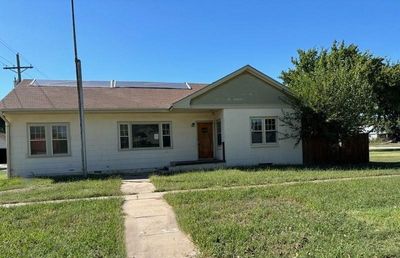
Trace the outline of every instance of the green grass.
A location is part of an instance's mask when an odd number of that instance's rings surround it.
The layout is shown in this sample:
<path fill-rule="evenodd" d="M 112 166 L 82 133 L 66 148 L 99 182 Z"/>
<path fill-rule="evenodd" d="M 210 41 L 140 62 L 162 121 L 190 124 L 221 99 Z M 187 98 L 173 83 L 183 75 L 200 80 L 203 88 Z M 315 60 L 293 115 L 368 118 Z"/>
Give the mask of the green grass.
<path fill-rule="evenodd" d="M 69 177 L 48 179 L 29 179 L 17 178 L 7 179 L 3 176 L 0 180 L 0 204 L 22 202 L 39 201 L 63 199 L 68 199 L 103 196 L 114 196 L 121 195 L 120 189 L 121 179 L 117 177 L 111 177 L 93 178 L 85 179 L 73 177 Z M 19 190 L 8 191 L 10 188 Z"/>
<path fill-rule="evenodd" d="M 400 143 L 393 143 L 385 141 L 377 140 L 379 141 L 371 141 L 369 144 L 369 146 L 374 147 L 400 147 Z"/>
<path fill-rule="evenodd" d="M 375 179 L 362 179 L 338 182 L 326 182 L 317 184 L 303 183 L 296 185 L 246 189 L 216 190 L 201 192 L 171 193 L 164 196 L 176 211 L 178 221 L 182 229 L 190 235 L 205 257 L 353 257 L 400 257 L 400 210 L 399 206 L 400 194 L 400 177 Z"/>
<path fill-rule="evenodd" d="M 400 163 L 400 151 L 396 150 L 396 151 L 391 150 L 388 150 L 384 151 L 370 151 L 370 160 L 373 162 L 395 162 Z"/>
<path fill-rule="evenodd" d="M 0 216 L 1 220 L 0 227 L 0 257 L 125 257 L 123 216 L 122 215 L 121 206 L 122 200 L 118 199 L 111 200 L 83 201 L 55 204 L 41 204 L 9 208 L 0 208 Z"/>
<path fill-rule="evenodd" d="M 52 183 L 52 180 L 48 179 L 41 179 L 35 178 L 31 179 L 15 178 L 7 179 L 6 172 L 4 171 L 0 171 L 0 191 L 15 189 L 25 188 L 29 187 L 38 186 L 48 185 Z"/>
<path fill-rule="evenodd" d="M 155 185 L 158 191 L 209 188 L 233 186 L 269 184 L 273 183 L 294 182 L 307 181 L 321 179 L 325 179 L 344 178 L 383 175 L 400 174 L 400 169 L 352 169 L 320 169 L 292 168 L 272 168 L 268 169 L 256 169 L 252 170 L 246 169 L 224 169 L 212 171 L 207 171 L 189 172 L 166 176 L 158 175 L 151 176 L 151 180 Z"/>

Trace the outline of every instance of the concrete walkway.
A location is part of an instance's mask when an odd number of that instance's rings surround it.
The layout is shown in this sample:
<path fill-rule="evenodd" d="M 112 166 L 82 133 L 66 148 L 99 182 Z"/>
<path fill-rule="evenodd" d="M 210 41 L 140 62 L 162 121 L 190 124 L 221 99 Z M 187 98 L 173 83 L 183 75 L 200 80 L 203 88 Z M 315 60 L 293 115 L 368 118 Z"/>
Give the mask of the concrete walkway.
<path fill-rule="evenodd" d="M 123 206 L 123 210 L 125 215 L 125 238 L 128 258 L 172 258 L 195 257 L 198 252 L 189 238 L 183 232 L 179 230 L 173 210 L 162 197 L 163 193 L 154 193 L 155 187 L 148 179 L 133 179 L 131 180 L 124 180 L 122 185 L 121 190 L 125 196 L 125 201 Z"/>

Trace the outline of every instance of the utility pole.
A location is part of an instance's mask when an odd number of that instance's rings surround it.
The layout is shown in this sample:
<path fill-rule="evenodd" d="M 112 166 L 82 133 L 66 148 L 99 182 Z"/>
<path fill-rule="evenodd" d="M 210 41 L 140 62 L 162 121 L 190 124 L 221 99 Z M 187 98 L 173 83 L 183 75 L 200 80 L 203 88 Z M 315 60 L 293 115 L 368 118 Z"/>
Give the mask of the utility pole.
<path fill-rule="evenodd" d="M 75 60 L 76 75 L 77 85 L 78 98 L 79 112 L 80 124 L 81 146 L 82 171 L 84 177 L 87 177 L 87 162 L 86 151 L 85 128 L 85 121 L 83 91 L 82 81 L 81 62 L 79 58 L 78 59 L 77 45 L 75 25 L 74 1 L 75 0 L 71 0 L 72 19 L 73 35 L 74 52 Z"/>
<path fill-rule="evenodd" d="M 33 67 L 32 65 L 26 66 L 21 66 L 20 63 L 20 58 L 19 53 L 16 53 L 16 59 L 17 65 L 15 66 L 7 66 L 3 67 L 3 69 L 8 70 L 10 70 L 16 73 L 17 73 L 18 78 L 16 82 L 16 84 L 21 82 L 22 80 L 22 73 L 28 69 L 32 69 Z"/>

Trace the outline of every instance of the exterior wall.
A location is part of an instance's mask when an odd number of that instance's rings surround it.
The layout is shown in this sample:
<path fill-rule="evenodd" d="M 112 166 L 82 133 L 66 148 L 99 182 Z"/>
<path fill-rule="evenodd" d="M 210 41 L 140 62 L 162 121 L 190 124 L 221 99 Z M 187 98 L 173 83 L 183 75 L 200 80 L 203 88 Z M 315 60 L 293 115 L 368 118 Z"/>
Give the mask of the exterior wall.
<path fill-rule="evenodd" d="M 257 77 L 248 73 L 243 73 L 232 79 L 219 85 L 213 89 L 191 100 L 191 108 L 202 107 L 214 107 L 216 106 L 224 108 L 233 106 L 238 107 L 247 107 L 251 106 L 256 108 L 263 107 L 281 107 L 287 104 L 281 100 L 287 99 L 286 95 L 274 87 Z"/>
<path fill-rule="evenodd" d="M 256 147 L 251 145 L 250 121 L 250 117 L 278 117 L 283 115 L 281 109 L 275 108 L 277 109 L 223 109 L 223 126 L 226 157 L 226 165 L 230 166 L 249 165 L 256 165 L 262 163 L 285 164 L 302 164 L 302 148 L 301 143 L 295 147 L 296 139 L 280 139 L 279 134 L 284 132 L 289 129 L 285 127 L 281 123 L 277 118 L 278 144 L 267 146 L 258 146 Z"/>
<path fill-rule="evenodd" d="M 197 128 L 191 124 L 197 121 L 215 121 L 215 113 L 208 112 L 200 113 L 87 113 L 86 118 L 86 136 L 88 171 L 115 171 L 169 167 L 171 161 L 198 160 L 197 147 Z M 80 173 L 81 164 L 80 153 L 80 145 L 79 122 L 77 114 L 63 114 L 5 114 L 11 124 L 10 130 L 11 134 L 11 175 L 24 176 L 67 174 Z M 118 150 L 118 123 L 122 121 L 143 121 L 172 122 L 172 141 L 173 147 L 169 149 L 129 150 Z M 62 157 L 28 157 L 28 134 L 27 123 L 54 123 L 56 122 L 67 122 L 70 126 L 71 155 Z"/>
<path fill-rule="evenodd" d="M 197 147 L 197 127 L 191 125 L 197 121 L 214 121 L 215 158 L 222 159 L 223 155 L 222 147 L 217 147 L 216 126 L 215 120 L 221 119 L 222 129 L 222 140 L 225 144 L 226 165 L 230 166 L 245 165 L 256 165 L 260 163 L 289 164 L 302 164 L 302 153 L 301 144 L 294 148 L 295 140 L 279 140 L 278 146 L 260 147 L 252 147 L 250 143 L 250 116 L 278 116 L 282 115 L 281 109 L 225 109 L 221 111 L 190 113 L 90 113 L 86 115 L 87 154 L 88 168 L 89 172 L 98 171 L 107 171 L 112 172 L 117 171 L 159 168 L 169 166 L 171 161 L 198 160 Z M 79 123 L 77 114 L 68 113 L 60 114 L 5 114 L 10 122 L 11 142 L 11 174 L 17 176 L 55 175 L 62 174 L 79 174 L 81 168 Z M 126 122 L 128 121 L 143 122 L 147 121 L 158 122 L 172 122 L 172 141 L 173 147 L 169 149 L 131 150 L 118 150 L 118 122 Z M 58 157 L 28 157 L 28 134 L 27 123 L 56 123 L 58 122 L 69 123 L 71 156 Z M 285 128 L 278 121 L 278 131 L 282 132 Z"/>

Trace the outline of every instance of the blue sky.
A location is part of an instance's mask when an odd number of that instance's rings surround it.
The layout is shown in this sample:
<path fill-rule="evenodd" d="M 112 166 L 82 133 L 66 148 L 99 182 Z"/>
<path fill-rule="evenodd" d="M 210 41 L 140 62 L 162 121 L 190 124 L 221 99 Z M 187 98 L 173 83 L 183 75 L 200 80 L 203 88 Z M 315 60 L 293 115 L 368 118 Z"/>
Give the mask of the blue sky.
<path fill-rule="evenodd" d="M 394 61 L 400 60 L 400 1 L 395 0 L 379 1 L 314 1 L 309 0 L 299 1 L 231 1 L 208 0 L 196 1 L 161 0 L 157 1 L 112 0 L 75 0 L 79 51 L 79 55 L 83 64 L 83 76 L 85 80 L 134 80 L 184 82 L 212 82 L 246 64 L 250 64 L 274 78 L 278 77 L 281 71 L 291 67 L 290 58 L 296 55 L 296 50 L 317 47 L 329 47 L 334 40 L 342 40 L 359 45 L 361 49 L 389 58 Z M 22 52 L 24 65 L 29 61 L 48 77 L 33 69 L 23 74 L 24 78 L 75 79 L 71 33 L 70 0 L 37 0 L 33 1 L 19 0 L 0 0 L 0 39 L 13 49 Z M 0 98 L 4 96 L 12 89 L 13 73 L 0 69 Z M 0 63 L 15 62 L 15 55 L 0 43 Z"/>

